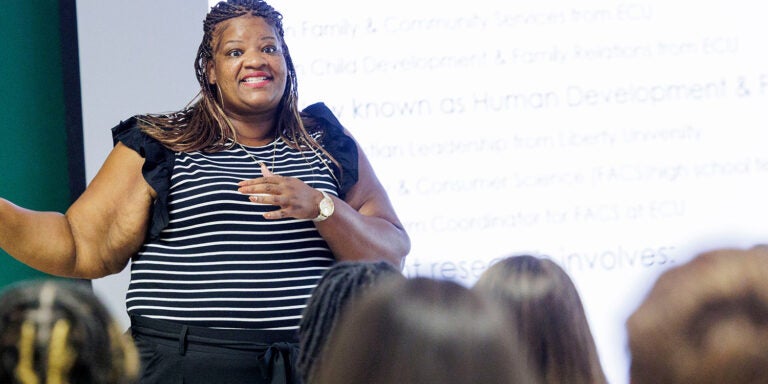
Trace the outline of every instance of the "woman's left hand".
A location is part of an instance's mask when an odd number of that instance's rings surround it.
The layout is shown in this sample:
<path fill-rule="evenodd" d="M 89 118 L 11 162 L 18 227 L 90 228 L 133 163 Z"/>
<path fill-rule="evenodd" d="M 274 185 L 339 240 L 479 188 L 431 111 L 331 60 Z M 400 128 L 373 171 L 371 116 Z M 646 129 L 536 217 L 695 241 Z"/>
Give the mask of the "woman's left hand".
<path fill-rule="evenodd" d="M 265 204 L 277 206 L 281 209 L 264 213 L 265 219 L 279 219 L 289 217 L 300 219 L 312 219 L 317 217 L 319 210 L 318 205 L 323 196 L 319 191 L 309 186 L 297 178 L 277 175 L 268 170 L 264 163 L 260 163 L 263 177 L 249 180 L 245 180 L 238 183 L 238 192 L 250 195 L 249 200 L 255 203 Z"/>

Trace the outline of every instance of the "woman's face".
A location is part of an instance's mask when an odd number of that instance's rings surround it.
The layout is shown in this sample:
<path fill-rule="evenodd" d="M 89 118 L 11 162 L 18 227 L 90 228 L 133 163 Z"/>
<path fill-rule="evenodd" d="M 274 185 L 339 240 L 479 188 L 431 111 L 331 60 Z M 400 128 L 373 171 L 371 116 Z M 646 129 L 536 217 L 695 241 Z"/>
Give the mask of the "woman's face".
<path fill-rule="evenodd" d="M 228 114 L 243 116 L 273 112 L 279 104 L 285 90 L 287 73 L 286 62 L 281 48 L 282 44 L 274 28 L 268 24 L 264 18 L 250 15 L 244 15 L 221 22 L 215 29 L 212 41 L 213 59 L 207 68 L 209 83 L 217 85 L 224 109 Z"/>

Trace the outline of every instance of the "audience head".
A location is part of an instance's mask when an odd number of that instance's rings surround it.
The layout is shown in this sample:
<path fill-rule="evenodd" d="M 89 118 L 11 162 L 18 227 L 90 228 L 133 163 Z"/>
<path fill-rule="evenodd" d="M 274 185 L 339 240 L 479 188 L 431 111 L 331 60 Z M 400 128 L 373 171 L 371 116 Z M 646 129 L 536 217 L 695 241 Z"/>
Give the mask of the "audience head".
<path fill-rule="evenodd" d="M 123 334 L 106 309 L 86 284 L 60 280 L 23 281 L 5 289 L 0 298 L 0 382 L 25 384 L 34 383 L 134 383 L 138 375 L 139 365 L 138 355 L 132 340 Z"/>
<path fill-rule="evenodd" d="M 380 384 L 389 383 L 408 384 L 431 383 L 534 383 L 526 370 L 524 354 L 509 329 L 509 321 L 503 312 L 489 301 L 455 282 L 418 277 L 410 279 L 388 281 L 375 287 L 350 304 L 331 336 L 313 383 L 328 384 Z"/>
<path fill-rule="evenodd" d="M 665 271 L 657 280 L 645 299 L 627 321 L 628 340 L 631 357 L 630 377 L 633 384 L 712 383 L 724 383 L 735 384 L 768 382 L 768 248 L 757 247 L 748 250 L 722 249 L 700 254 L 688 262 Z"/>
<path fill-rule="evenodd" d="M 327 339 L 347 303 L 382 280 L 394 278 L 405 279 L 399 269 L 388 262 L 354 262 L 350 261 L 336 263 L 323 274 L 312 294 L 303 313 L 299 331 L 299 351 L 297 367 L 304 381 L 308 382 L 319 363 L 318 361 Z"/>
<path fill-rule="evenodd" d="M 497 301 L 501 307 L 506 308 L 517 327 L 518 338 L 528 347 L 531 368 L 537 370 L 546 383 L 606 383 L 595 344 L 580 297 L 572 281 L 566 272 L 551 260 L 526 255 L 507 257 L 491 266 L 480 277 L 473 289 Z"/>

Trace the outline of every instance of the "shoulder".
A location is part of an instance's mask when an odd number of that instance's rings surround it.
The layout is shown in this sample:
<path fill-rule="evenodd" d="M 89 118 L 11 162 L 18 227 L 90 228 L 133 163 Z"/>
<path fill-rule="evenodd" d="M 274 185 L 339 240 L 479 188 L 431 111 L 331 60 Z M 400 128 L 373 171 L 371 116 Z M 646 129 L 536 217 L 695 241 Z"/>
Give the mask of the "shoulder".
<path fill-rule="evenodd" d="M 149 138 L 141 129 L 139 124 L 141 116 L 137 115 L 134 115 L 125 120 L 121 120 L 118 124 L 111 129 L 113 141 L 113 145 L 115 145 L 119 142 L 121 142 L 128 147 L 135 150 L 144 156 L 140 149 L 145 146 Z"/>
<path fill-rule="evenodd" d="M 341 197 L 358 181 L 359 160 L 357 144 L 334 114 L 331 109 L 321 102 L 309 105 L 301 111 L 301 115 L 303 122 L 308 133 L 317 139 L 318 143 L 329 152 L 341 168 L 340 187 Z"/>
<path fill-rule="evenodd" d="M 302 117 L 308 122 L 309 128 L 319 129 L 328 128 L 342 130 L 343 132 L 344 128 L 331 109 L 327 107 L 325 103 L 321 102 L 317 102 L 308 106 L 301 111 Z"/>
<path fill-rule="evenodd" d="M 121 121 L 112 130 L 114 146 L 119 142 L 136 152 L 144 158 L 144 162 L 141 171 L 143 177 L 156 194 L 156 201 L 152 209 L 151 223 L 147 233 L 154 239 L 168 223 L 168 214 L 167 203 L 170 187 L 170 180 L 172 175 L 175 157 L 175 153 L 166 147 L 159 141 L 149 135 L 144 131 L 143 126 L 146 115 L 136 115 Z"/>
<path fill-rule="evenodd" d="M 121 121 L 111 129 L 114 146 L 119 142 L 139 153 L 143 157 L 148 159 L 153 158 L 164 158 L 173 152 L 164 146 L 161 142 L 149 135 L 144 128 L 146 124 L 146 115 L 135 115 Z"/>
<path fill-rule="evenodd" d="M 113 140 L 113 145 L 115 145 L 120 141 L 131 138 L 137 135 L 136 131 L 140 131 L 138 125 L 138 120 L 139 116 L 135 115 L 125 120 L 121 120 L 118 124 L 111 129 Z"/>
<path fill-rule="evenodd" d="M 307 132 L 316 137 L 321 145 L 328 150 L 348 152 L 350 151 L 357 152 L 357 144 L 330 108 L 328 108 L 322 101 L 308 106 L 301 111 L 301 116 Z"/>

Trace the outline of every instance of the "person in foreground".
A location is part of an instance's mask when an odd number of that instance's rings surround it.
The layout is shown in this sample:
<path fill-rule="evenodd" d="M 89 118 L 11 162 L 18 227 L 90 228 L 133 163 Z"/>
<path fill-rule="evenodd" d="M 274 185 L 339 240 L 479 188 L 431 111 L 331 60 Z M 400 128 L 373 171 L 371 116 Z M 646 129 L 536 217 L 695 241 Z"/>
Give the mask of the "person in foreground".
<path fill-rule="evenodd" d="M 325 105 L 316 103 L 299 112 L 296 73 L 284 37 L 281 14 L 261 0 L 228 0 L 212 7 L 203 24 L 203 37 L 194 64 L 201 92 L 188 107 L 175 113 L 134 116 L 113 128 L 114 148 L 91 183 L 65 214 L 29 211 L 0 198 L 0 246 L 12 256 L 34 268 L 54 275 L 93 279 L 121 271 L 131 259 L 131 279 L 126 300 L 131 328 L 143 360 L 142 384 L 182 381 L 186 383 L 249 382 L 294 381 L 293 362 L 298 324 L 308 296 L 323 272 L 336 261 L 376 258 L 400 266 L 410 247 L 409 238 L 364 153 Z"/>
<path fill-rule="evenodd" d="M 310 384 L 418 384 L 435 383 L 452 384 L 481 383 L 538 383 L 536 376 L 526 368 L 525 348 L 519 343 L 510 328 L 510 321 L 502 310 L 493 303 L 456 282 L 417 277 L 409 279 L 394 279 L 378 285 L 351 302 L 340 318 L 338 326 L 332 331 L 316 374 L 311 377 Z"/>
<path fill-rule="evenodd" d="M 563 269 L 551 260 L 527 255 L 520 255 L 506 258 L 494 264 L 485 271 L 474 285 L 473 289 L 492 298 L 508 311 L 517 326 L 517 334 L 531 352 L 529 365 L 539 372 L 545 383 L 603 384 L 607 382 L 601 365 L 596 347 L 580 297 L 571 279 Z"/>
<path fill-rule="evenodd" d="M 139 374 L 139 361 L 138 354 L 131 338 L 121 332 L 117 323 L 90 289 L 83 284 L 61 280 L 31 280 L 16 283 L 4 289 L 0 297 L 0 382 L 19 384 L 47 383 L 124 384 L 134 383 Z"/>
<path fill-rule="evenodd" d="M 688 262 L 665 271 L 657 280 L 648 294 L 626 323 L 631 360 L 630 379 L 633 384 L 681 384 L 685 383 L 708 384 L 755 384 L 768 382 L 768 278 L 768 247 L 761 246 L 748 249 L 719 249 L 699 254 Z"/>
<path fill-rule="evenodd" d="M 297 368 L 304 383 L 310 382 L 310 378 L 321 364 L 320 357 L 327 344 L 327 339 L 350 301 L 377 285 L 389 279 L 405 279 L 400 270 L 387 262 L 341 262 L 336 264 L 324 273 L 313 292 L 303 313 L 299 328 L 299 352 L 297 362 Z"/>

